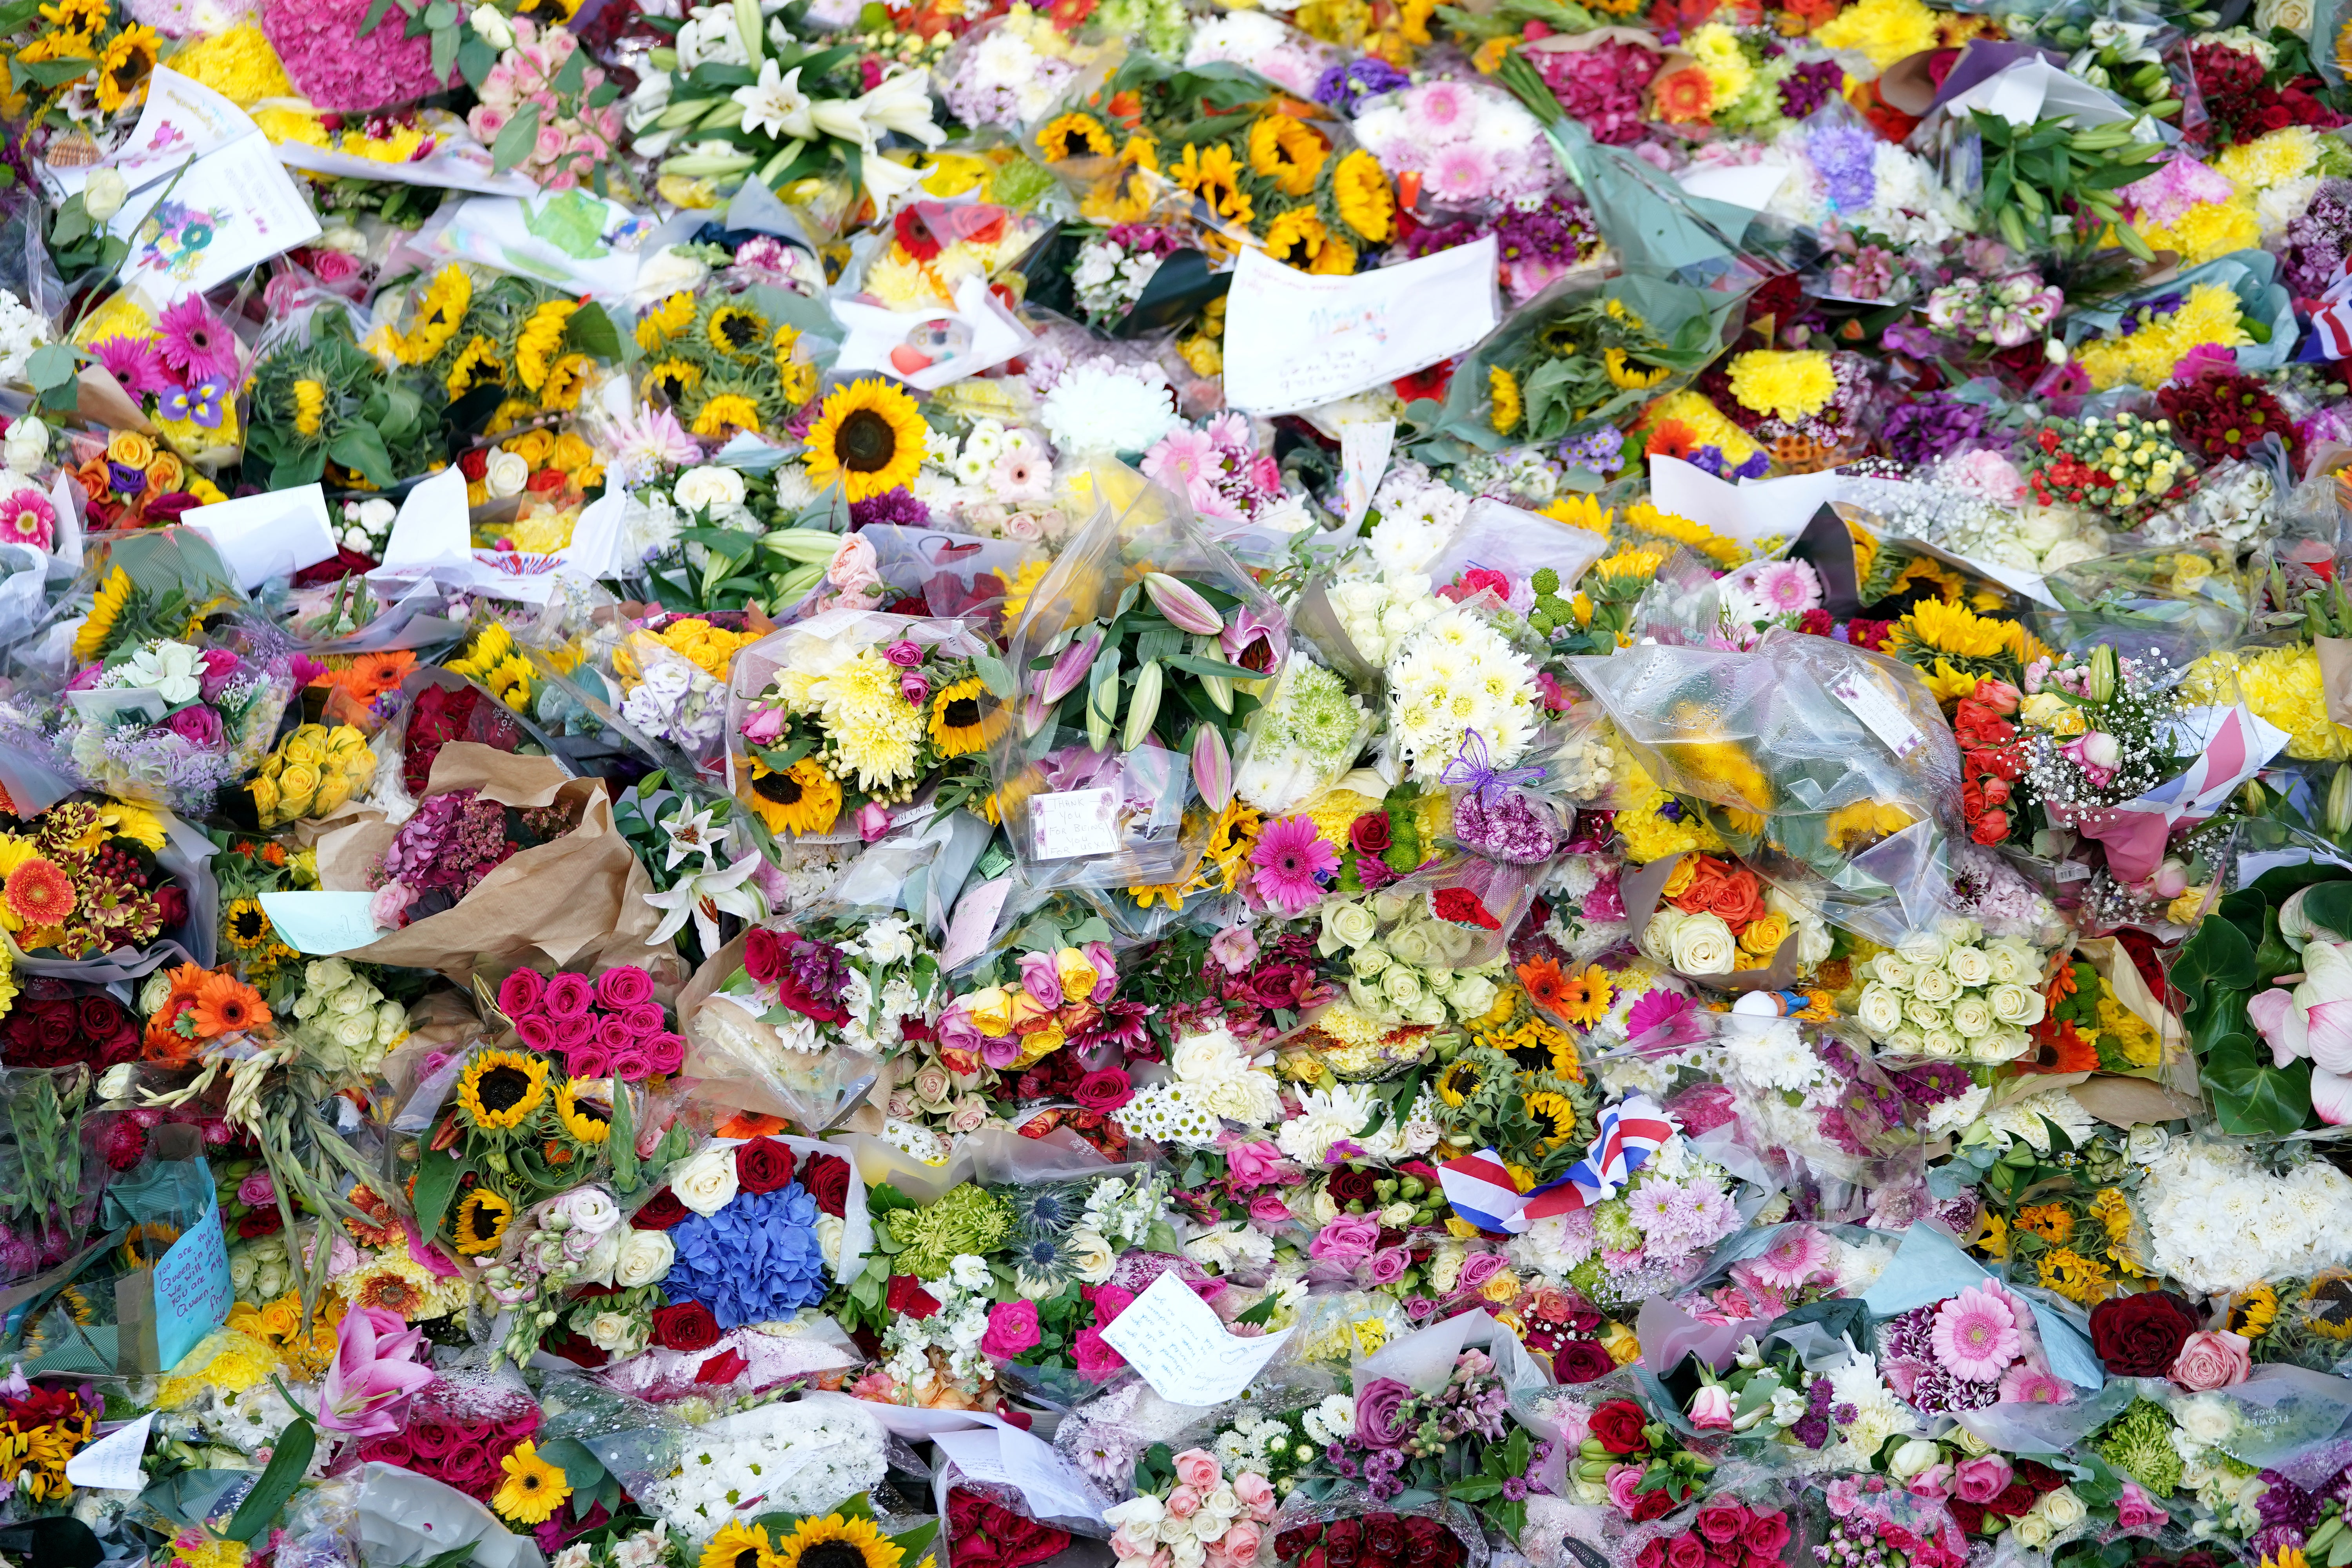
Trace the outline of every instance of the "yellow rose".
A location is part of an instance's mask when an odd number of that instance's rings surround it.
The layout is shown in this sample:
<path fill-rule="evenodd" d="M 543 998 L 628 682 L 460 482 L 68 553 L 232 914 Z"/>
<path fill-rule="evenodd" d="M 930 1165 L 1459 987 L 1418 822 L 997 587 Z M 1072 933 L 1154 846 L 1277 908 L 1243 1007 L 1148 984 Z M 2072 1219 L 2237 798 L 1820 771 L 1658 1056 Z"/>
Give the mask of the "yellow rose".
<path fill-rule="evenodd" d="M 1669 874 L 1661 892 L 1662 899 L 1672 899 L 1685 891 L 1695 879 L 1696 860 L 1694 857 L 1685 856 Z"/>
<path fill-rule="evenodd" d="M 110 436 L 105 454 L 110 462 L 122 464 L 144 471 L 155 457 L 155 447 L 148 437 L 136 432 L 119 431 Z"/>
<path fill-rule="evenodd" d="M 350 774 L 340 769 L 330 769 L 322 773 L 313 809 L 316 814 L 324 815 L 347 801 L 352 793 L 353 784 Z"/>
<path fill-rule="evenodd" d="M 552 466 L 567 474 L 576 474 L 593 461 L 594 449 L 576 434 L 566 432 L 554 441 L 551 453 Z"/>
<path fill-rule="evenodd" d="M 299 1329 L 301 1317 L 299 1302 L 286 1298 L 280 1298 L 265 1305 L 260 1315 L 262 1331 L 271 1337 L 281 1340 L 289 1338 Z"/>
<path fill-rule="evenodd" d="M 1641 1345 L 1633 1331 L 1625 1324 L 1613 1322 L 1600 1342 L 1617 1365 L 1622 1366 L 1630 1363 L 1641 1356 Z"/>
<path fill-rule="evenodd" d="M 1059 1023 L 1054 1023 L 1025 1037 L 1023 1041 L 1021 1052 L 1008 1070 L 1018 1070 L 1033 1066 L 1063 1047 L 1066 1042 L 1066 1037 Z"/>
<path fill-rule="evenodd" d="M 1055 952 L 1055 964 L 1065 1003 L 1073 1003 L 1087 999 L 1097 980 L 1097 973 L 1079 949 L 1066 947 Z"/>
<path fill-rule="evenodd" d="M 982 1034 L 1001 1037 L 1012 1032 L 1010 997 L 1004 987 L 993 986 L 973 994 L 966 999 L 973 1025 Z"/>
<path fill-rule="evenodd" d="M 277 782 L 280 797 L 278 811 L 281 818 L 289 819 L 305 816 L 311 810 L 320 781 L 320 769 L 312 763 L 289 763 L 282 771 Z"/>
<path fill-rule="evenodd" d="M 2020 717 L 2028 726 L 2058 735 L 2069 737 L 2083 733 L 2087 725 L 2078 708 L 2054 693 L 2043 691 L 2026 698 L 2021 709 Z"/>
<path fill-rule="evenodd" d="M 260 777 L 275 780 L 283 765 L 283 757 L 274 752 L 265 759 L 258 771 Z"/>
<path fill-rule="evenodd" d="M 280 793 L 272 770 L 265 770 L 264 775 L 255 778 L 247 786 L 254 798 L 257 820 L 264 826 L 274 826 L 277 821 Z"/>
<path fill-rule="evenodd" d="M 1043 1026 L 1041 1021 L 1050 1016 L 1051 1011 L 1024 990 L 1010 991 L 1008 1004 L 1012 1031 L 1024 1033 Z"/>
<path fill-rule="evenodd" d="M 337 759 L 342 770 L 352 781 L 355 792 L 365 789 L 373 781 L 376 771 L 377 760 L 373 752 L 363 749 Z"/>
<path fill-rule="evenodd" d="M 555 437 L 545 429 L 534 429 L 501 444 L 504 449 L 520 456 L 535 469 L 545 466 L 558 446 Z"/>
<path fill-rule="evenodd" d="M 1748 953 L 1767 958 L 1774 953 L 1785 940 L 1789 931 L 1789 920 L 1783 915 L 1773 913 L 1759 917 L 1749 922 L 1738 938 L 1739 946 Z"/>
<path fill-rule="evenodd" d="M 327 749 L 323 742 L 322 731 L 318 735 L 307 735 L 299 730 L 286 743 L 283 749 L 286 763 L 307 764 L 314 767 L 326 760 Z"/>

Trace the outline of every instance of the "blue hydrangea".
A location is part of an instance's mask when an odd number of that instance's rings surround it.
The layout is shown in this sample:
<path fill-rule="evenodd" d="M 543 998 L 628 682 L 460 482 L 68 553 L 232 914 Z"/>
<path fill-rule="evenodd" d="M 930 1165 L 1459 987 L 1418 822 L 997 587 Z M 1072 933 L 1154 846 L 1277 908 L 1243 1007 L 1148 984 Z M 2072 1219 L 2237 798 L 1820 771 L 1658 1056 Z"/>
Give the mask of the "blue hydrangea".
<path fill-rule="evenodd" d="M 796 1183 L 765 1194 L 740 1194 L 712 1216 L 690 1215 L 668 1232 L 677 1253 L 662 1288 L 672 1300 L 696 1300 L 709 1307 L 723 1330 L 787 1318 L 803 1307 L 820 1303 L 829 1286 L 815 1227 L 818 1212 L 814 1199 Z"/>

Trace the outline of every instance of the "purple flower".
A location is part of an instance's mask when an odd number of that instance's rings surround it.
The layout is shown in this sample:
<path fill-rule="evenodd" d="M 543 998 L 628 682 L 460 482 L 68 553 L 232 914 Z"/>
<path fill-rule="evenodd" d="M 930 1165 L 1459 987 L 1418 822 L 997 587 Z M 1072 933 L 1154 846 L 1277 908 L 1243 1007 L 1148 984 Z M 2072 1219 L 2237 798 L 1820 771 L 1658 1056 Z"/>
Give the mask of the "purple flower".
<path fill-rule="evenodd" d="M 1401 1446 L 1406 1435 L 1399 1422 L 1400 1410 L 1412 1392 L 1407 1384 L 1394 1378 L 1382 1377 L 1372 1380 L 1358 1394 L 1355 1435 L 1360 1444 L 1375 1449 L 1395 1449 Z"/>
<path fill-rule="evenodd" d="M 926 528 L 931 520 L 928 506 L 903 488 L 897 488 L 850 504 L 850 513 L 853 531 L 877 525 Z"/>
<path fill-rule="evenodd" d="M 1373 1253 L 1367 1265 L 1370 1283 L 1375 1286 L 1391 1285 L 1401 1279 L 1412 1266 L 1412 1254 L 1404 1247 L 1390 1247 Z"/>
<path fill-rule="evenodd" d="M 1034 999 L 1045 1008 L 1059 1007 L 1065 1000 L 1054 954 L 1049 952 L 1031 952 L 1020 955 L 1019 965 L 1023 988 Z"/>

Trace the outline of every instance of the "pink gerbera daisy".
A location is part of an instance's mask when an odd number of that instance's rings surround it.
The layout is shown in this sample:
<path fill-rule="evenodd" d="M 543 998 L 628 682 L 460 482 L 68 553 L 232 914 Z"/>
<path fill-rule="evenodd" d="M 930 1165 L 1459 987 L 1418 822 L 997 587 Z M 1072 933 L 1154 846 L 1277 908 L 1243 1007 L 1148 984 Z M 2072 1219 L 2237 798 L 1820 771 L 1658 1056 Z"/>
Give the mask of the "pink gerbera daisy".
<path fill-rule="evenodd" d="M 1474 200 L 1486 195 L 1496 174 L 1493 162 L 1488 153 L 1475 144 L 1465 143 L 1444 148 L 1435 157 L 1427 177 L 1426 187 L 1437 198 L 1457 201 Z"/>
<path fill-rule="evenodd" d="M 1797 1224 L 1785 1226 L 1770 1247 L 1753 1259 L 1754 1270 L 1759 1279 L 1781 1290 L 1794 1289 L 1811 1282 L 1830 1260 L 1830 1241 L 1822 1232 L 1810 1225 Z"/>
<path fill-rule="evenodd" d="M 1280 907 L 1286 915 L 1295 915 L 1312 905 L 1323 895 L 1318 876 L 1337 869 L 1338 858 L 1331 847 L 1321 839 L 1311 817 L 1302 815 L 1279 819 L 1264 826 L 1251 853 L 1251 861 L 1257 868 L 1251 884 L 1257 894 Z"/>
<path fill-rule="evenodd" d="M 1972 1287 L 1942 1303 L 1934 1321 L 1931 1341 L 1936 1354 L 1954 1377 L 1979 1384 L 1997 1382 L 2016 1356 L 2019 1345 L 2015 1314 L 2008 1301 L 1996 1291 Z"/>
<path fill-rule="evenodd" d="M 156 350 L 164 365 L 191 384 L 205 380 L 236 378 L 239 370 L 236 342 L 226 325 L 214 315 L 199 295 L 191 293 L 159 317 Z"/>
<path fill-rule="evenodd" d="M 172 384 L 152 341 L 139 338 L 119 336 L 103 339 L 90 345 L 90 352 L 99 363 L 134 397 L 147 394 L 159 394 Z"/>
<path fill-rule="evenodd" d="M 1204 479 L 1219 468 L 1219 455 L 1213 438 L 1205 431 L 1180 427 L 1164 437 L 1143 459 L 1141 467 L 1147 476 L 1174 488 L 1190 489 L 1195 481 Z"/>
<path fill-rule="evenodd" d="M 1479 117 L 1477 102 L 1467 86 L 1456 82 L 1442 80 L 1428 84 L 1406 97 L 1405 108 L 1407 123 L 1415 137 L 1432 143 L 1465 140 L 1475 127 Z"/>
<path fill-rule="evenodd" d="M 2020 1364 L 2011 1369 L 2000 1381 L 2000 1400 L 2003 1403 L 2035 1403 L 2063 1404 L 2069 1402 L 2073 1394 L 2068 1384 L 2047 1371 L 2026 1364 Z"/>
<path fill-rule="evenodd" d="M 1812 567 L 1803 562 L 1785 561 L 1767 564 L 1756 572 L 1753 591 L 1757 598 L 1774 614 L 1800 614 L 1822 603 L 1821 583 Z"/>
<path fill-rule="evenodd" d="M 0 503 L 0 540 L 31 545 L 45 552 L 50 548 L 54 539 L 57 515 L 53 503 L 38 490 L 27 489 L 15 492 Z"/>

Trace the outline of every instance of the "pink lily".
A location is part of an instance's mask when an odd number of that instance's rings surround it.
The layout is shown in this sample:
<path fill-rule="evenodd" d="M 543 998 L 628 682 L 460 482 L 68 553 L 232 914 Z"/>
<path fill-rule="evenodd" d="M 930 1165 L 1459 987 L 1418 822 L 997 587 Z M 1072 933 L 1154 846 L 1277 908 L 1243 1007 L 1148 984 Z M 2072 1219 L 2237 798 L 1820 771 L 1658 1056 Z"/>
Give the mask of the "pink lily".
<path fill-rule="evenodd" d="M 436 1377 L 433 1369 L 412 1359 L 424 1344 L 422 1331 L 408 1327 L 399 1314 L 372 1306 L 351 1310 L 341 1325 L 336 1360 L 326 1374 L 320 1398 L 319 1426 L 323 1429 L 360 1437 L 386 1435 L 401 1430 L 411 1396 Z"/>

